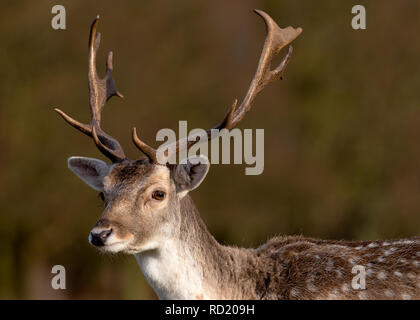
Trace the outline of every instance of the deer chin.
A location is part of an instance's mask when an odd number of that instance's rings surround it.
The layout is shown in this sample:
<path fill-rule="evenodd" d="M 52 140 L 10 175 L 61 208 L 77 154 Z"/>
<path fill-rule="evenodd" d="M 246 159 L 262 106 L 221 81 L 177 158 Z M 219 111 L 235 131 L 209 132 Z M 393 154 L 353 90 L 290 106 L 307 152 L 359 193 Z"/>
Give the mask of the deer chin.
<path fill-rule="evenodd" d="M 103 246 L 98 248 L 100 251 L 108 253 L 130 253 L 130 251 L 129 250 L 131 241 L 129 240 L 124 240 L 120 241 L 116 241 L 112 243 L 108 244 L 106 244 Z"/>

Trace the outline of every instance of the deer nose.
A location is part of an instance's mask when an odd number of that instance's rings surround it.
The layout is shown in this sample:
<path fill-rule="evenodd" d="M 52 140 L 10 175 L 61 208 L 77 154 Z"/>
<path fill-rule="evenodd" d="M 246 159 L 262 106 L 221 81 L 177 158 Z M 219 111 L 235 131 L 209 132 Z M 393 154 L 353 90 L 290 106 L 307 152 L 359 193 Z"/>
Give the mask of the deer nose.
<path fill-rule="evenodd" d="M 92 230 L 90 234 L 90 241 L 92 245 L 97 246 L 103 246 L 105 243 L 107 239 L 112 233 L 113 229 L 111 227 L 110 229 L 102 230 L 104 229 L 96 230 Z"/>

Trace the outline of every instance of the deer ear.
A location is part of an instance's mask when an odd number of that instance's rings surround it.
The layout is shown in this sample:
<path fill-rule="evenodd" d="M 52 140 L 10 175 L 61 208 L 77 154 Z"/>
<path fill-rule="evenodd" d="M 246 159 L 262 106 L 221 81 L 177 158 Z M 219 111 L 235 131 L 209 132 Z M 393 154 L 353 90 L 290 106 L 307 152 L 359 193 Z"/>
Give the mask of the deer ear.
<path fill-rule="evenodd" d="M 84 157 L 70 157 L 68 160 L 68 166 L 70 170 L 74 172 L 77 176 L 95 190 L 99 191 L 103 191 L 103 179 L 109 172 L 109 165 L 102 161 L 97 159 Z"/>
<path fill-rule="evenodd" d="M 208 172 L 210 165 L 209 160 L 204 156 L 191 156 L 184 160 L 179 164 L 175 167 L 174 174 L 174 179 L 177 191 L 181 198 L 185 196 L 188 192 L 198 187 L 204 179 Z"/>

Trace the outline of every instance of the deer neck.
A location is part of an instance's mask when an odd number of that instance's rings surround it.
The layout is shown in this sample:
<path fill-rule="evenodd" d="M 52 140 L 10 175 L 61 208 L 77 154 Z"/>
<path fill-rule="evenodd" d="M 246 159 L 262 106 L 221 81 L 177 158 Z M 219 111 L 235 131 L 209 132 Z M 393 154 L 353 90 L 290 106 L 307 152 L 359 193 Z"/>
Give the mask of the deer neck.
<path fill-rule="evenodd" d="M 236 292 L 236 288 L 226 288 L 229 277 L 237 277 L 238 272 L 244 265 L 246 258 L 246 250 L 227 247 L 220 245 L 208 231 L 197 210 L 191 198 L 187 195 L 180 201 L 181 219 L 180 228 L 171 238 L 165 241 L 157 249 L 135 254 L 135 256 L 144 275 L 160 299 L 218 299 L 240 297 L 241 289 Z"/>

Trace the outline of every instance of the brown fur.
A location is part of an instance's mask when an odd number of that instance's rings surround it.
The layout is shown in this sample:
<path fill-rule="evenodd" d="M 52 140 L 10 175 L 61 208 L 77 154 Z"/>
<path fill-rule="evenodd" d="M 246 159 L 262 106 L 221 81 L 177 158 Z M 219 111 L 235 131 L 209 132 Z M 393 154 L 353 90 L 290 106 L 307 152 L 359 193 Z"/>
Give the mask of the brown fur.
<path fill-rule="evenodd" d="M 97 225 L 105 228 L 112 227 L 120 239 L 134 238 L 129 248 L 123 251 L 127 253 L 143 252 L 145 245 L 156 239 L 175 242 L 181 249 L 180 254 L 185 255 L 180 263 L 187 263 L 189 268 L 195 268 L 201 276 L 203 284 L 202 292 L 197 292 L 195 298 L 238 299 L 420 299 L 420 237 L 388 241 L 366 241 L 362 242 L 319 240 L 298 236 L 273 238 L 257 249 L 246 249 L 223 246 L 217 242 L 207 229 L 189 195 L 181 199 L 177 192 L 177 179 L 173 172 L 177 167 L 166 167 L 150 164 L 147 160 L 127 161 L 114 166 L 104 181 L 105 209 Z M 355 265 L 364 266 L 366 273 L 366 289 L 352 289 L 352 280 L 356 275 L 351 272 Z M 149 204 L 150 190 L 157 186 L 166 189 L 168 196 L 166 202 Z M 158 245 L 158 247 L 146 250 L 160 250 Z"/>
<path fill-rule="evenodd" d="M 180 241 L 193 248 L 197 259 L 202 261 L 203 274 L 208 275 L 210 290 L 218 292 L 219 298 L 226 299 L 409 299 L 420 299 L 420 237 L 389 241 L 335 241 L 306 238 L 299 236 L 275 237 L 257 249 L 245 249 L 222 246 L 210 235 L 198 214 L 191 199 L 187 196 L 182 202 L 183 228 Z M 355 264 L 366 267 L 366 290 L 354 290 L 351 285 L 353 276 L 352 269 Z M 385 274 L 385 279 L 377 279 L 381 271 Z"/>

